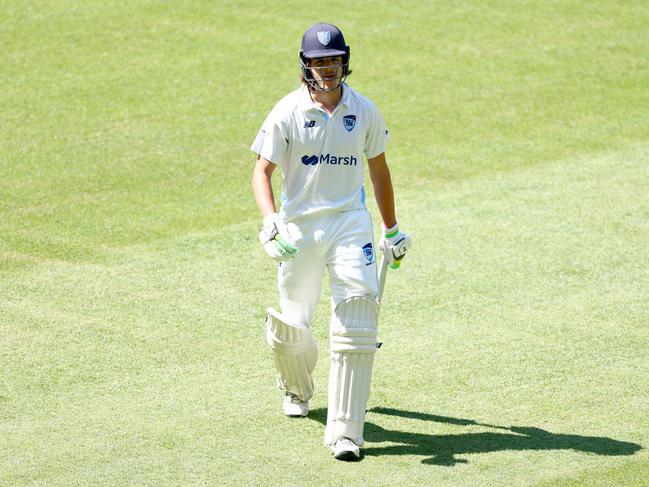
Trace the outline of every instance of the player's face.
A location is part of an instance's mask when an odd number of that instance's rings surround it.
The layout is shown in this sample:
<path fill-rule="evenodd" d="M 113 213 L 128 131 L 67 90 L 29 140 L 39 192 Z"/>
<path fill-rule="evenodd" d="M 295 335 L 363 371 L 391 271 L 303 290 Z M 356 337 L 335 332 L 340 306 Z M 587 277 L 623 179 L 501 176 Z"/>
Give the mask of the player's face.
<path fill-rule="evenodd" d="M 326 91 L 335 90 L 338 86 L 342 77 L 343 69 L 342 65 L 343 61 L 342 56 L 331 57 L 315 58 L 310 60 L 308 65 L 312 72 L 314 79 L 320 87 Z"/>

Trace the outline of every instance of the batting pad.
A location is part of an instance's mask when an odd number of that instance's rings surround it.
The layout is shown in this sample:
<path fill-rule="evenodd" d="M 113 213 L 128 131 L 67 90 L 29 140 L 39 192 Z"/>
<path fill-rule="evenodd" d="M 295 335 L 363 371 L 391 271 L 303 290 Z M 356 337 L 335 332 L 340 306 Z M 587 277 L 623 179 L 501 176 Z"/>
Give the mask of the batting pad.
<path fill-rule="evenodd" d="M 296 395 L 303 401 L 307 401 L 313 396 L 314 388 L 312 373 L 317 361 L 317 346 L 311 330 L 307 326 L 294 323 L 287 322 L 280 313 L 271 308 L 267 309 L 267 341 L 274 353 L 278 387 Z"/>
<path fill-rule="evenodd" d="M 330 331 L 331 353 L 331 363 L 329 379 L 327 423 L 325 433 L 325 444 L 331 446 L 341 436 L 348 437 L 361 447 L 364 443 L 363 432 L 366 409 L 370 391 L 371 374 L 376 347 L 377 327 L 377 302 L 367 297 L 351 297 L 338 304 L 333 313 Z"/>

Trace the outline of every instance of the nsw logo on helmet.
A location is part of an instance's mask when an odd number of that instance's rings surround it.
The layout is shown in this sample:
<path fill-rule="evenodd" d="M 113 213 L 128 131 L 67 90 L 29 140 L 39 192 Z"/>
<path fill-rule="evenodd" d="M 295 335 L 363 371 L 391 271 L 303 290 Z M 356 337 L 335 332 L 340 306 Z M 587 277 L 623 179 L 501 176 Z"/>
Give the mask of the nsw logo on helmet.
<path fill-rule="evenodd" d="M 318 31 L 317 33 L 317 37 L 319 42 L 324 45 L 328 45 L 331 41 L 331 32 L 329 31 Z"/>

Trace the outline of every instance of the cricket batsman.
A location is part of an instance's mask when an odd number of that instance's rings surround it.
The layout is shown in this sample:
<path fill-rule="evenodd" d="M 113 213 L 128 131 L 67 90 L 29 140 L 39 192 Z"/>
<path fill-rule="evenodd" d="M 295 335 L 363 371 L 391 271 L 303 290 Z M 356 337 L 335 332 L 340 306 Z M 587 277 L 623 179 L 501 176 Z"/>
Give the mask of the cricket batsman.
<path fill-rule="evenodd" d="M 251 147 L 257 158 L 252 180 L 254 196 L 263 217 L 263 227 L 258 237 L 268 255 L 278 263 L 279 312 L 269 307 L 267 319 L 267 340 L 274 354 L 278 387 L 285 392 L 283 411 L 288 417 L 305 417 L 309 411 L 309 401 L 315 391 L 312 375 L 317 359 L 317 348 L 310 326 L 319 300 L 325 269 L 328 273 L 331 290 L 330 359 L 327 419 L 324 442 L 339 460 L 357 460 L 360 456 L 377 334 L 377 254 L 373 241 L 373 224 L 366 206 L 364 184 L 364 156 L 383 225 L 383 232 L 379 245 L 391 268 L 397 268 L 411 245 L 411 238 L 400 230 L 396 219 L 393 188 L 385 154 L 389 134 L 381 114 L 373 103 L 344 83 L 349 74 L 350 50 L 340 30 L 332 24 L 318 23 L 303 34 L 299 55 L 303 85 L 280 100 L 266 118 Z M 278 166 L 282 175 L 281 207 L 277 213 L 271 179 Z"/>

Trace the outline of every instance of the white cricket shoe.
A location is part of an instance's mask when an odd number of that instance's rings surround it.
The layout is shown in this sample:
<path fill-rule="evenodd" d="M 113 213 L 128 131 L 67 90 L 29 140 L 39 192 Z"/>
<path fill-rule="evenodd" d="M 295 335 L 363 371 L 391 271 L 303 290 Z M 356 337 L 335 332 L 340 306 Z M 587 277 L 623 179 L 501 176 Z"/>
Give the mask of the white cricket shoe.
<path fill-rule="evenodd" d="M 346 437 L 339 437 L 336 441 L 333 446 L 333 452 L 334 458 L 340 460 L 351 461 L 356 460 L 360 458 L 360 450 L 358 446 L 350 439 Z"/>
<path fill-rule="evenodd" d="M 285 415 L 289 417 L 304 417 L 308 415 L 309 410 L 309 406 L 308 401 L 303 401 L 294 394 L 290 393 L 286 393 L 283 404 L 283 410 Z"/>

